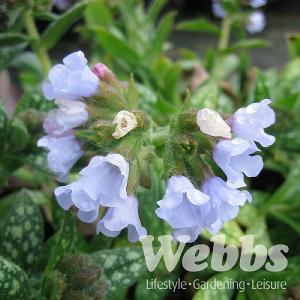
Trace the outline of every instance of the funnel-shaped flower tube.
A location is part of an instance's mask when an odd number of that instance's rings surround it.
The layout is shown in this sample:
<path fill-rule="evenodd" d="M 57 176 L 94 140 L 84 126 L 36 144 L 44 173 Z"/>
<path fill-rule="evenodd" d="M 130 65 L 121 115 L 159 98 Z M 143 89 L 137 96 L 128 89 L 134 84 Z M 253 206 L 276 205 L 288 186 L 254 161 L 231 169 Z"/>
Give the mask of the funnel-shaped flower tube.
<path fill-rule="evenodd" d="M 92 222 L 96 220 L 100 206 L 111 207 L 116 207 L 122 204 L 126 200 L 127 196 L 126 188 L 128 179 L 129 165 L 125 158 L 119 154 L 110 154 L 106 156 L 96 156 L 92 158 L 89 164 L 86 168 L 82 169 L 80 173 L 81 177 L 77 180 L 66 186 L 56 188 L 55 192 L 58 202 L 63 209 L 69 209 L 73 204 L 79 209 L 78 216 L 83 222 Z"/>
<path fill-rule="evenodd" d="M 210 220 L 214 217 L 210 215 L 210 208 L 209 197 L 195 188 L 188 178 L 181 176 L 172 176 L 168 181 L 166 192 L 162 200 L 158 201 L 159 208 L 156 209 L 156 214 L 162 219 L 168 222 L 170 226 L 174 229 L 173 236 L 176 240 L 183 242 L 193 242 L 198 236 L 202 229 L 206 224 L 208 222 L 213 223 L 216 219 Z"/>
<path fill-rule="evenodd" d="M 219 177 L 213 176 L 208 179 L 203 183 L 201 187 L 202 191 L 210 197 L 210 200 L 212 209 L 217 215 L 216 221 L 206 227 L 210 232 L 214 234 L 218 232 L 223 226 L 225 221 L 231 220 L 235 218 L 238 214 L 239 210 L 239 206 L 243 206 L 246 201 L 251 202 L 252 198 L 249 192 L 244 190 L 242 191 L 228 187 L 226 183 Z"/>

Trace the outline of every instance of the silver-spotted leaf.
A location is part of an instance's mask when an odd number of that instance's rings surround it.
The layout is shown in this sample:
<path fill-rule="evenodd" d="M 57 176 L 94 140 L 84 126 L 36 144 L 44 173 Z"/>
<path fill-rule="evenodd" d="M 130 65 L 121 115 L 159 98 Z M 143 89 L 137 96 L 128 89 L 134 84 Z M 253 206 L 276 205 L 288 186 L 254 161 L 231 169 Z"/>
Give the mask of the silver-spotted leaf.
<path fill-rule="evenodd" d="M 24 300 L 29 299 L 30 290 L 29 285 L 29 281 L 27 276 L 23 270 L 13 263 L 0 256 L 0 299 L 11 300 L 21 299 Z"/>
<path fill-rule="evenodd" d="M 2 255 L 10 259 L 26 270 L 33 270 L 35 267 L 40 257 L 44 235 L 44 229 L 43 218 L 39 207 L 25 190 L 23 190 L 16 194 L 15 193 L 16 200 L 15 204 L 10 208 L 3 221 L 2 234 Z"/>
<path fill-rule="evenodd" d="M 147 272 L 147 270 L 144 258 L 143 251 L 141 247 L 126 247 L 122 248 L 118 248 L 111 250 L 104 250 L 96 252 L 90 255 L 94 265 L 98 266 L 102 268 L 107 281 L 108 286 L 108 290 L 105 296 L 104 300 L 118 300 L 123 298 L 128 288 L 137 282 L 137 280 Z"/>

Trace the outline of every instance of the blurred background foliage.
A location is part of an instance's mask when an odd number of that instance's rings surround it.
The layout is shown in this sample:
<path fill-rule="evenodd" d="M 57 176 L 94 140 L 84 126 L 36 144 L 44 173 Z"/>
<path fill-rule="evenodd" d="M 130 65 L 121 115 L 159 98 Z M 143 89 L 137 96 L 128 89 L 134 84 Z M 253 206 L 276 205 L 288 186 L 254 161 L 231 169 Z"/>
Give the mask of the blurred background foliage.
<path fill-rule="evenodd" d="M 210 11 L 210 1 L 176 1 L 158 0 L 148 1 L 126 0 L 122 1 L 106 0 L 70 1 L 67 8 L 61 12 L 50 0 L 0 1 L 0 92 L 2 99 L 0 103 L 0 230 L 0 299 L 149 299 L 239 299 L 300 299 L 300 211 L 300 54 L 299 15 L 287 13 L 300 8 L 298 1 L 271 1 L 265 8 L 268 22 L 266 32 L 250 37 L 243 27 L 249 11 L 241 8 L 243 1 L 223 0 L 230 16 L 222 21 L 214 19 Z M 172 116 L 193 108 L 209 107 L 230 114 L 239 107 L 266 98 L 272 98 L 278 121 L 269 131 L 276 136 L 276 144 L 262 154 L 266 163 L 263 172 L 248 183 L 254 199 L 253 204 L 243 207 L 237 219 L 227 223 L 222 231 L 228 243 L 240 246 L 239 237 L 245 234 L 255 234 L 255 242 L 269 247 L 273 244 L 287 244 L 289 248 L 287 269 L 276 274 L 261 270 L 251 273 L 244 273 L 237 267 L 229 272 L 217 273 L 210 269 L 197 273 L 188 273 L 179 267 L 169 274 L 162 263 L 153 273 L 147 272 L 141 246 L 128 244 L 125 232 L 116 240 L 94 235 L 94 227 L 75 220 L 71 213 L 64 213 L 56 204 L 52 190 L 58 185 L 47 167 L 46 153 L 36 147 L 37 138 L 41 136 L 43 117 L 54 105 L 43 98 L 40 87 L 51 65 L 68 53 L 80 49 L 88 54 L 90 63 L 102 61 L 122 80 L 132 82 L 138 95 L 140 108 L 149 113 L 158 126 L 168 126 Z M 168 290 L 146 290 L 146 279 L 175 280 L 179 277 L 190 282 L 195 279 L 224 281 L 230 278 L 237 280 L 285 280 L 288 284 L 288 291 L 254 290 L 247 288 L 245 294 L 235 290 L 183 290 L 173 293 Z M 156 236 L 169 233 L 168 226 L 154 215 L 156 203 L 164 194 L 161 161 L 154 161 L 147 173 L 151 181 L 151 188 L 139 188 L 140 218 L 150 234 Z M 209 233 L 203 233 L 196 242 L 211 245 Z M 281 19 L 288 19 L 282 26 Z"/>

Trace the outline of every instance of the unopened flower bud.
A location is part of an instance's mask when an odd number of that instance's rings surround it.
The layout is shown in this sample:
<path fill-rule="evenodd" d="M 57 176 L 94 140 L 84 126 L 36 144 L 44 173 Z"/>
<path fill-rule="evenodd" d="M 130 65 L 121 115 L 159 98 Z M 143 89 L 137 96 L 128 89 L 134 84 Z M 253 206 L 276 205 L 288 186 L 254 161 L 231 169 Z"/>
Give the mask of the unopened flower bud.
<path fill-rule="evenodd" d="M 211 136 L 218 137 L 231 138 L 230 127 L 222 118 L 217 112 L 211 109 L 207 108 L 204 109 L 200 110 L 199 110 L 197 114 L 197 123 L 201 131 L 202 132 L 206 134 Z"/>
<path fill-rule="evenodd" d="M 137 121 L 136 117 L 133 113 L 123 110 L 119 112 L 118 112 L 114 119 L 113 124 L 117 124 L 117 126 L 113 134 L 113 137 L 117 139 L 118 139 L 124 136 L 132 130 L 137 127 Z"/>
<path fill-rule="evenodd" d="M 92 69 L 92 72 L 101 80 L 108 83 L 109 82 L 114 78 L 114 76 L 111 70 L 105 65 L 101 63 L 98 63 L 94 65 Z"/>

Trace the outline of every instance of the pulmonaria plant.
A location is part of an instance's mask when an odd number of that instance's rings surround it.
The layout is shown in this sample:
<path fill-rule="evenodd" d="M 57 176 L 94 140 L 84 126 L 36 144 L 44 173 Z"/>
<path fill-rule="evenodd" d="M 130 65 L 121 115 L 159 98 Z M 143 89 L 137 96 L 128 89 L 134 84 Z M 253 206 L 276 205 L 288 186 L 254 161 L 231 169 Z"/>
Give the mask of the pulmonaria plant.
<path fill-rule="evenodd" d="M 250 193 L 242 188 L 246 187 L 246 177 L 256 177 L 263 168 L 263 161 L 256 142 L 266 148 L 275 142 L 275 138 L 263 131 L 275 122 L 275 114 L 270 107 L 271 101 L 266 99 L 237 110 L 233 115 L 225 118 L 214 110 L 206 108 L 198 111 L 192 110 L 176 115 L 165 128 L 158 127 L 148 113 L 140 110 L 136 98 L 136 91 L 132 82 L 128 85 L 118 81 L 114 74 L 105 65 L 98 63 L 90 71 L 83 53 L 79 51 L 69 55 L 63 60 L 65 65 L 56 65 L 50 70 L 49 81 L 44 86 L 45 98 L 54 99 L 58 107 L 50 112 L 44 122 L 44 128 L 47 135 L 38 141 L 38 145 L 48 150 L 48 167 L 62 180 L 67 181 L 67 174 L 80 159 L 88 164 L 79 173 L 79 177 L 74 181 L 55 189 L 55 195 L 60 206 L 65 210 L 73 208 L 82 222 L 95 223 L 95 231 L 110 237 L 117 237 L 123 229 L 128 228 L 128 241 L 135 242 L 147 235 L 147 230 L 142 225 L 138 211 L 140 203 L 136 195 L 138 187 L 150 188 L 144 177 L 149 177 L 147 171 L 156 158 L 161 157 L 155 162 L 164 160 L 163 168 L 167 184 L 165 196 L 157 202 L 158 207 L 155 211 L 157 217 L 168 223 L 173 230 L 173 239 L 183 242 L 192 242 L 196 240 L 201 231 L 205 229 L 214 234 L 221 230 L 225 222 L 233 219 L 239 214 L 239 208 L 252 200 Z M 224 172 L 222 178 L 215 175 L 212 170 L 218 167 Z M 212 156 L 210 162 L 201 158 L 203 153 Z M 159 199 L 148 199 L 154 201 Z"/>

